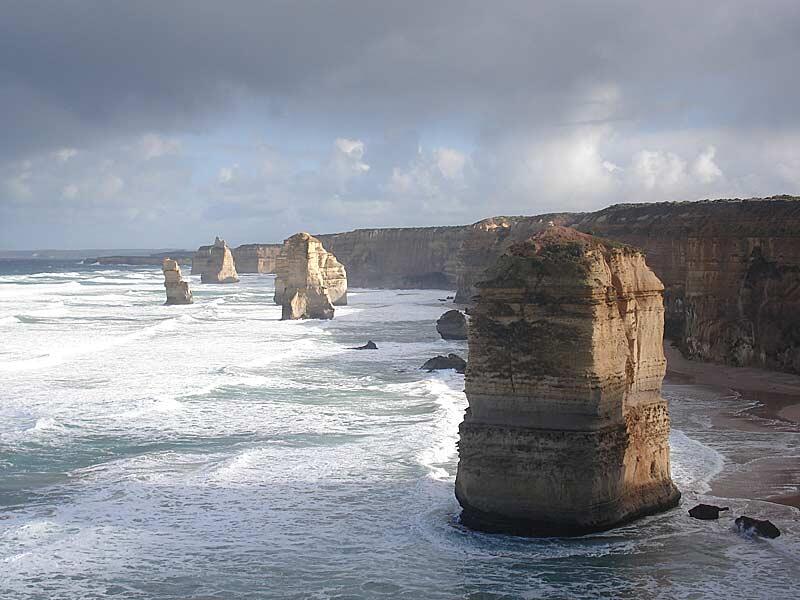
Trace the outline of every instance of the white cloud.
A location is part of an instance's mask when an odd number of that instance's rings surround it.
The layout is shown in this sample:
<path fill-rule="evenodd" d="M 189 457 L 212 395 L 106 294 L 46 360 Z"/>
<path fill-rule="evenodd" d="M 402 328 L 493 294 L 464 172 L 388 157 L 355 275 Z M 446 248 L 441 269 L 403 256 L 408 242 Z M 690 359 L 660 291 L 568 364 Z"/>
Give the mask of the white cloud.
<path fill-rule="evenodd" d="M 116 196 L 125 186 L 124 180 L 120 177 L 114 174 L 108 174 L 101 179 L 98 186 L 98 190 L 101 196 L 108 198 Z"/>
<path fill-rule="evenodd" d="M 153 133 L 149 133 L 142 136 L 138 144 L 141 155 L 144 160 L 148 160 L 178 153 L 181 148 L 181 143 L 179 140 L 162 136 Z"/>
<path fill-rule="evenodd" d="M 439 170 L 443 176 L 449 179 L 456 179 L 462 177 L 467 157 L 456 150 L 448 148 L 440 148 L 434 151 L 434 156 Z"/>
<path fill-rule="evenodd" d="M 69 199 L 73 199 L 77 197 L 79 193 L 79 189 L 77 185 L 73 184 L 66 184 L 62 189 L 62 197 Z"/>
<path fill-rule="evenodd" d="M 61 162 L 67 162 L 72 158 L 77 155 L 78 151 L 74 148 L 63 148 L 55 152 L 56 158 Z"/>
<path fill-rule="evenodd" d="M 364 141 L 344 138 L 337 138 L 334 143 L 334 149 L 328 165 L 324 169 L 332 178 L 337 191 L 342 191 L 343 187 L 352 179 L 366 173 L 370 170 L 370 165 L 363 160 L 366 150 Z"/>
<path fill-rule="evenodd" d="M 673 187 L 683 182 L 687 176 L 686 167 L 686 161 L 671 152 L 641 150 L 632 157 L 632 171 L 639 183 L 649 190 L 656 188 Z"/>
<path fill-rule="evenodd" d="M 692 171 L 699 180 L 704 183 L 711 183 L 721 178 L 723 174 L 720 168 L 714 161 L 717 149 L 713 146 L 709 146 L 702 152 L 701 152 L 694 162 L 692 167 Z"/>
<path fill-rule="evenodd" d="M 346 138 L 337 138 L 335 141 L 336 148 L 341 152 L 356 160 L 360 160 L 363 158 L 365 150 L 365 146 L 363 142 L 359 140 L 354 140 Z"/>
<path fill-rule="evenodd" d="M 237 176 L 239 169 L 239 164 L 235 164 L 230 167 L 224 167 L 220 168 L 218 175 L 218 182 L 222 184 L 228 184 L 232 182 Z"/>

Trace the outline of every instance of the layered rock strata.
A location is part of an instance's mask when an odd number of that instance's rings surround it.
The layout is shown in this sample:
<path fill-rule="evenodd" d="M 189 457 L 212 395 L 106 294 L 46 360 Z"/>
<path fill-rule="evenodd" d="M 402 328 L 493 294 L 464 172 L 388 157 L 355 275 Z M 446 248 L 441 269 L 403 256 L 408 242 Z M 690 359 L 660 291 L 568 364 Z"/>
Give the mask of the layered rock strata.
<path fill-rule="evenodd" d="M 320 241 L 307 233 L 297 233 L 286 240 L 276 262 L 275 302 L 283 307 L 282 319 L 332 319 L 334 315 L 334 305 L 347 305 L 347 277 L 344 267 L 333 254 L 327 252 Z"/>
<path fill-rule="evenodd" d="M 457 281 L 457 254 L 466 230 L 463 226 L 439 227 L 368 229 L 317 236 L 328 251 L 332 252 L 347 269 L 349 281 L 352 287 L 364 287 L 402 289 L 454 289 Z"/>
<path fill-rule="evenodd" d="M 230 249 L 225 242 L 217 236 L 214 243 L 210 248 L 207 269 L 201 273 L 201 283 L 235 283 L 239 281 L 238 274 L 236 270 L 233 257 Z"/>
<path fill-rule="evenodd" d="M 455 310 L 449 310 L 442 315 L 436 322 L 436 327 L 437 331 L 443 339 L 463 340 L 467 339 L 467 323 L 465 315 L 461 311 Z"/>
<path fill-rule="evenodd" d="M 162 264 L 162 270 L 165 278 L 166 300 L 166 305 L 177 305 L 192 304 L 193 300 L 192 295 L 187 282 L 182 279 L 180 267 L 176 261 L 168 258 L 164 258 Z"/>
<path fill-rule="evenodd" d="M 463 509 L 462 522 L 475 529 L 527 535 L 576 535 L 605 529 L 677 505 L 680 495 L 670 479 L 668 409 L 659 391 L 666 367 L 662 346 L 663 319 L 662 286 L 640 253 L 625 246 L 615 246 L 567 228 L 549 225 L 528 241 L 511 246 L 478 285 L 478 295 L 471 313 L 466 391 L 469 403 L 460 431 L 456 495 Z"/>
<path fill-rule="evenodd" d="M 280 253 L 282 246 L 281 244 L 245 244 L 237 247 L 232 250 L 235 266 L 238 273 L 275 273 L 277 257 Z"/>
<path fill-rule="evenodd" d="M 648 262 L 665 284 L 666 324 L 667 336 L 675 340 L 687 357 L 741 366 L 752 365 L 800 373 L 800 197 L 779 196 L 763 199 L 620 205 L 575 218 L 575 227 L 640 247 L 647 252 Z"/>

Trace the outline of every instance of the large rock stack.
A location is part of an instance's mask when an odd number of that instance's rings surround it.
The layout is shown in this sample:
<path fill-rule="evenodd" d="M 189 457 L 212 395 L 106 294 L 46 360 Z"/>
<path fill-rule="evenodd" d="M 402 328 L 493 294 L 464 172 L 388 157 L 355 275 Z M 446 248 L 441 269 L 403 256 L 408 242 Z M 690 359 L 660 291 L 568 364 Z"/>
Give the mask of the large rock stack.
<path fill-rule="evenodd" d="M 477 286 L 476 305 L 470 310 L 469 357 L 465 390 L 470 404 L 461 427 L 456 495 L 463 508 L 462 522 L 476 529 L 528 535 L 576 535 L 608 528 L 677 505 L 680 495 L 670 479 L 668 409 L 660 392 L 666 364 L 662 346 L 664 316 L 662 284 L 645 263 L 642 253 L 621 245 L 613 245 L 565 227 L 551 226 L 509 249 Z"/>
<path fill-rule="evenodd" d="M 347 281 L 345 269 L 332 254 L 326 251 L 318 239 L 306 233 L 298 233 L 285 240 L 282 250 L 276 261 L 275 302 L 283 307 L 282 319 L 332 319 L 334 315 L 334 305 L 347 305 Z"/>
<path fill-rule="evenodd" d="M 233 257 L 230 249 L 224 240 L 216 237 L 213 245 L 210 249 L 207 269 L 201 272 L 201 283 L 235 283 L 239 281 Z"/>
<path fill-rule="evenodd" d="M 180 267 L 176 261 L 165 257 L 162 263 L 162 270 L 164 275 L 167 301 L 166 299 L 166 305 L 180 305 L 193 303 L 192 295 L 187 282 L 182 279 Z"/>

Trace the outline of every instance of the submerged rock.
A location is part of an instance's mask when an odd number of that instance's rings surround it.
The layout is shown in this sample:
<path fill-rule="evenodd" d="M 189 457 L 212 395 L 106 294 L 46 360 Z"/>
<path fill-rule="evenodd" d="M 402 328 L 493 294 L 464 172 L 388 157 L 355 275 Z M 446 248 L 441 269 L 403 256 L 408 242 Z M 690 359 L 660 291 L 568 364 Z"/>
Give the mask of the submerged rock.
<path fill-rule="evenodd" d="M 439 355 L 426 361 L 420 368 L 428 371 L 453 369 L 462 374 L 465 373 L 467 363 L 463 358 L 455 354 L 451 353 L 446 356 L 447 357 Z"/>
<path fill-rule="evenodd" d="M 182 279 L 180 267 L 176 261 L 169 258 L 165 258 L 162 263 L 162 270 L 165 280 L 164 284 L 166 289 L 166 305 L 183 305 L 193 303 L 192 295 L 187 282 Z"/>
<path fill-rule="evenodd" d="M 378 348 L 376 344 L 373 341 L 369 340 L 365 345 L 357 347 L 352 347 L 347 349 L 360 350 L 377 350 Z"/>
<path fill-rule="evenodd" d="M 780 536 L 780 530 L 772 523 L 768 520 L 761 520 L 745 516 L 740 516 L 734 521 L 739 532 L 748 535 L 759 535 L 759 536 L 773 539 Z"/>
<path fill-rule="evenodd" d="M 334 305 L 347 305 L 347 281 L 344 266 L 339 263 L 334 256 L 326 251 L 318 239 L 306 233 L 298 233 L 285 240 L 281 252 L 276 261 L 275 302 L 282 306 L 282 319 L 332 319 L 334 315 Z"/>
<path fill-rule="evenodd" d="M 465 315 L 460 310 L 449 310 L 442 315 L 436 322 L 436 328 L 442 339 L 467 340 L 467 323 Z"/>
<path fill-rule="evenodd" d="M 664 314 L 661 283 L 645 263 L 644 256 L 634 249 L 609 243 L 561 226 L 546 226 L 528 241 L 513 245 L 484 276 L 474 308 L 470 308 L 469 357 L 465 388 L 469 404 L 460 432 L 456 496 L 463 509 L 461 522 L 475 529 L 524 535 L 578 535 L 602 530 L 676 506 L 680 496 L 670 477 L 668 409 L 660 391 L 666 365 L 662 344 Z"/>
<path fill-rule="evenodd" d="M 206 267 L 208 269 L 201 272 L 201 283 L 235 283 L 239 281 L 232 253 L 226 242 L 217 236 L 213 245 L 210 249 L 208 261 Z"/>
<path fill-rule="evenodd" d="M 719 518 L 719 512 L 728 511 L 729 507 L 720 507 L 701 503 L 689 510 L 688 513 L 691 517 L 702 520 L 715 520 Z"/>

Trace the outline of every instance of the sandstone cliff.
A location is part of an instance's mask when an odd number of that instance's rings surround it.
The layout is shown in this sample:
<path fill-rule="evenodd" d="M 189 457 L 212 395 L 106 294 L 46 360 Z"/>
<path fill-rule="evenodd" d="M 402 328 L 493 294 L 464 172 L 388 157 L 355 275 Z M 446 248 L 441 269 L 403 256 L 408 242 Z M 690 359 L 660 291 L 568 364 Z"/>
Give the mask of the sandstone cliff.
<path fill-rule="evenodd" d="M 350 286 L 401 289 L 454 289 L 457 281 L 457 254 L 466 229 L 460 226 L 444 227 L 365 229 L 317 236 L 328 251 L 332 252 L 346 268 Z"/>
<path fill-rule="evenodd" d="M 282 247 L 282 244 L 245 244 L 237 247 L 232 250 L 235 266 L 238 273 L 276 273 L 276 261 Z"/>
<path fill-rule="evenodd" d="M 640 247 L 647 253 L 648 263 L 666 286 L 667 333 L 689 357 L 737 365 L 755 365 L 800 373 L 800 198 L 781 196 L 766 199 L 726 200 L 613 206 L 575 219 L 578 228 Z"/>
<path fill-rule="evenodd" d="M 180 267 L 176 261 L 168 258 L 164 258 L 162 264 L 162 270 L 165 279 L 166 297 L 166 305 L 176 305 L 189 304 L 193 303 L 192 295 L 187 282 L 182 279 Z"/>
<path fill-rule="evenodd" d="M 232 254 L 225 241 L 217 237 L 214 243 L 210 248 L 208 255 L 207 269 L 201 272 L 201 283 L 234 283 L 239 281 Z M 194 274 L 194 264 L 192 271 Z"/>
<path fill-rule="evenodd" d="M 285 240 L 276 264 L 275 302 L 283 307 L 282 319 L 331 319 L 334 315 L 333 305 L 347 305 L 347 279 L 345 269 L 331 253 L 327 252 L 318 239 L 306 233 L 298 233 Z"/>
<path fill-rule="evenodd" d="M 462 522 L 476 529 L 531 535 L 571 535 L 606 529 L 629 520 L 675 506 L 680 494 L 670 480 L 668 408 L 659 391 L 666 367 L 662 346 L 663 317 L 662 286 L 640 253 L 625 246 L 608 244 L 568 228 L 543 225 L 530 241 L 512 245 L 480 283 L 470 325 L 466 393 L 470 404 L 461 427 L 456 495 L 463 508 Z"/>

